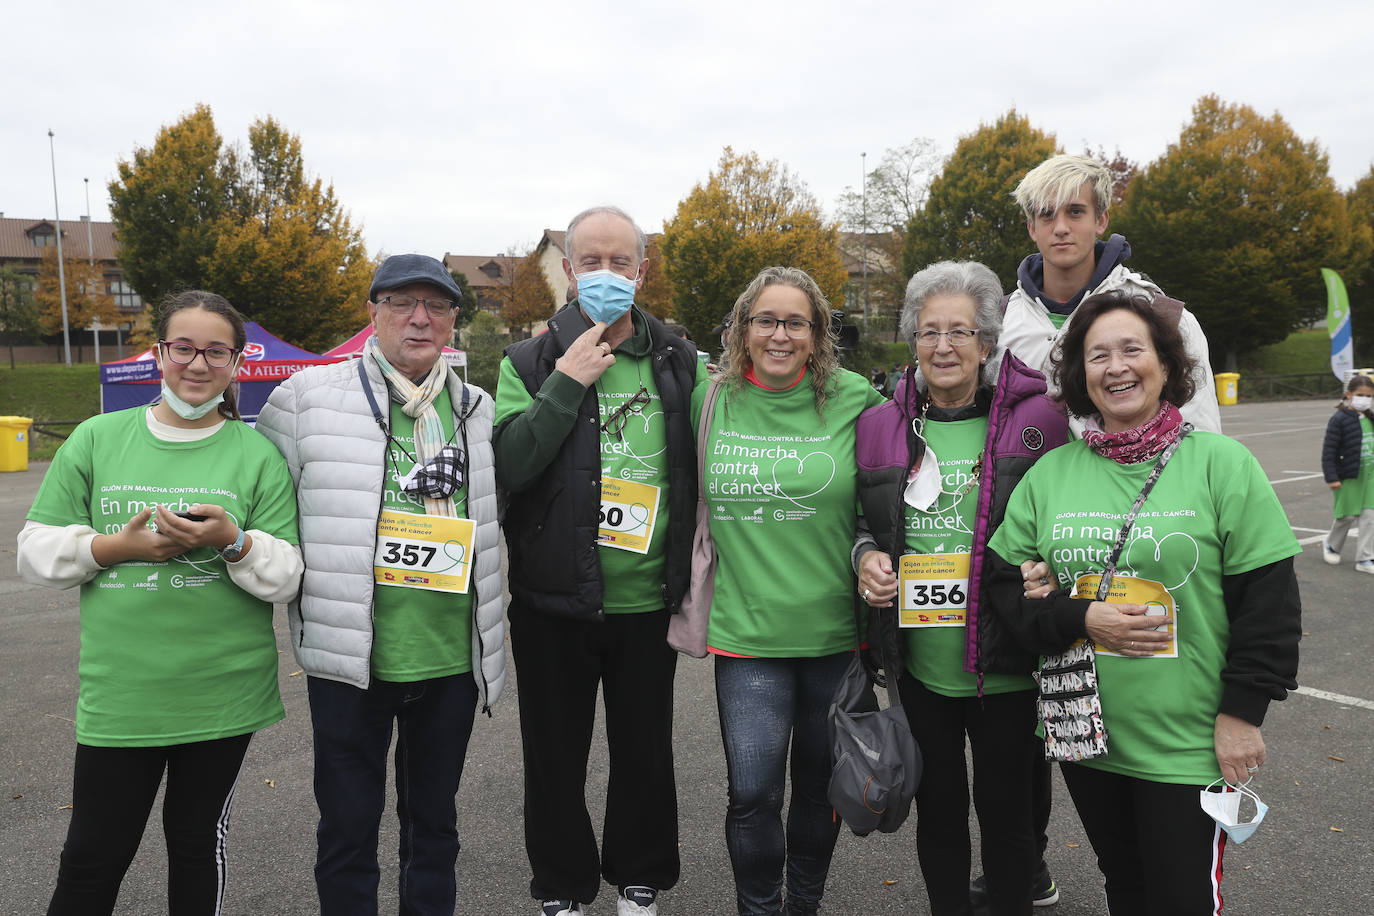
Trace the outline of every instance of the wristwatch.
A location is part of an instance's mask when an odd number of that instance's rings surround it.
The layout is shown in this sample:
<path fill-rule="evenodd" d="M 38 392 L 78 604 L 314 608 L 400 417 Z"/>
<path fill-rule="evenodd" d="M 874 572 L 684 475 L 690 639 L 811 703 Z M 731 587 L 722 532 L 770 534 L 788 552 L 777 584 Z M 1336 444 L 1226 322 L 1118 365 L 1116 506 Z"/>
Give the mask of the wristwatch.
<path fill-rule="evenodd" d="M 227 562 L 235 562 L 242 556 L 245 539 L 245 531 L 241 528 L 239 528 L 237 537 L 234 542 L 218 550 L 220 554 Z"/>

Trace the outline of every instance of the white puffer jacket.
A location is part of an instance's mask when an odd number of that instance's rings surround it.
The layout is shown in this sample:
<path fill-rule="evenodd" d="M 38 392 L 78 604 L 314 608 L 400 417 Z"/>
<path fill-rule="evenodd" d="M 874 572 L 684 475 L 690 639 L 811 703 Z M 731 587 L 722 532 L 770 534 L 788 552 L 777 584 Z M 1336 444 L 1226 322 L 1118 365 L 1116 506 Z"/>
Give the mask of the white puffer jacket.
<path fill-rule="evenodd" d="M 998 342 L 1029 366 L 1042 372 L 1050 383 L 1050 395 L 1057 395 L 1052 379 L 1051 355 L 1072 321 L 1072 316 L 1057 330 L 1052 322 L 1046 306 L 1019 285 L 1009 297 L 1003 318 L 1003 327 Z M 1195 392 L 1193 398 L 1179 407 L 1183 418 L 1200 430 L 1221 433 L 1221 421 L 1214 380 L 1210 366 L 1208 341 L 1196 317 L 1186 307 L 1180 316 L 1179 329 L 1186 352 L 1197 364 L 1193 377 Z M 1117 290 L 1154 297 L 1164 294 L 1158 285 L 1119 263 L 1097 287 L 1084 295 L 1084 299 L 1095 294 Z M 1080 418 L 1070 417 L 1070 425 L 1075 435 L 1081 437 L 1084 423 Z"/>
<path fill-rule="evenodd" d="M 357 359 L 300 371 L 276 388 L 261 412 L 256 426 L 282 452 L 297 487 L 300 539 L 306 567 L 301 592 L 288 611 L 294 654 L 305 673 L 366 688 L 370 681 L 375 540 L 381 506 L 386 442 L 360 384 Z M 467 511 L 476 524 L 476 560 L 473 570 L 472 668 L 484 711 L 497 701 L 505 680 L 505 638 L 492 441 L 493 398 L 476 386 L 468 386 L 470 414 L 466 424 L 469 455 Z M 389 398 L 380 370 L 373 360 L 361 360 L 378 404 L 385 410 Z M 447 386 L 455 409 L 462 403 L 463 383 L 450 368 Z"/>

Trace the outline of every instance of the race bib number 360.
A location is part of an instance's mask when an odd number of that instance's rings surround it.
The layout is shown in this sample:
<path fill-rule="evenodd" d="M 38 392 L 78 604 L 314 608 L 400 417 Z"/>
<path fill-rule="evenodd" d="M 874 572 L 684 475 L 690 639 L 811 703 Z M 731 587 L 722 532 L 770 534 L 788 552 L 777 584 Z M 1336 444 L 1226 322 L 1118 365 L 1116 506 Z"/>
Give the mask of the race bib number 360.
<path fill-rule="evenodd" d="M 963 627 L 965 623 L 969 570 L 969 553 L 955 554 L 906 555 L 902 557 L 899 575 L 901 603 L 900 608 L 900 625 L 905 628 L 926 627 Z"/>
<path fill-rule="evenodd" d="M 379 520 L 374 565 L 374 579 L 377 584 L 467 594 L 470 581 L 475 522 L 469 519 L 446 518 L 384 510 Z"/>
<path fill-rule="evenodd" d="M 652 539 L 658 503 L 659 488 L 649 484 L 603 476 L 601 483 L 601 497 L 599 514 L 598 541 L 600 546 L 626 550 L 645 555 Z"/>

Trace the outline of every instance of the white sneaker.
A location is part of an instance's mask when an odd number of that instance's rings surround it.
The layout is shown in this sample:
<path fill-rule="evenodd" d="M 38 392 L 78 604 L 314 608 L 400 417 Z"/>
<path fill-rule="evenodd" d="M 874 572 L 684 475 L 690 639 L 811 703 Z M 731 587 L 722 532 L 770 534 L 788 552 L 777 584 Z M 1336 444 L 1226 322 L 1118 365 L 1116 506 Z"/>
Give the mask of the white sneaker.
<path fill-rule="evenodd" d="M 1364 560 L 1356 563 L 1355 566 L 1356 571 L 1367 573 L 1374 574 L 1374 560 Z"/>
<path fill-rule="evenodd" d="M 1341 561 L 1341 556 L 1339 552 L 1331 549 L 1323 538 L 1322 545 L 1322 552 L 1323 560 L 1329 565 L 1339 565 Z"/>
<path fill-rule="evenodd" d="M 644 886 L 628 886 L 621 889 L 617 901 L 617 916 L 657 916 L 658 912 L 656 901 L 657 893 L 655 889 Z"/>
<path fill-rule="evenodd" d="M 571 900 L 546 900 L 542 904 L 539 916 L 584 916 L 585 912 L 581 904 Z"/>

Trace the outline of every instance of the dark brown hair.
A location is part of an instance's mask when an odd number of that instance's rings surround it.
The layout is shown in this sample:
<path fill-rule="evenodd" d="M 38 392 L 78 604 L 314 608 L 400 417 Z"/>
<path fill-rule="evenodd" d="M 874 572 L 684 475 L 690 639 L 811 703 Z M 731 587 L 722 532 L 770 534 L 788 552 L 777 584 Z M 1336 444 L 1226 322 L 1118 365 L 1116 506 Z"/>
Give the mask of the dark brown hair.
<path fill-rule="evenodd" d="M 1086 337 L 1096 320 L 1111 311 L 1125 310 L 1142 319 L 1149 330 L 1152 344 L 1165 374 L 1161 397 L 1179 408 L 1195 395 L 1193 375 L 1196 363 L 1187 353 L 1176 320 L 1154 309 L 1151 299 L 1143 295 L 1130 295 L 1122 291 L 1109 291 L 1085 299 L 1075 311 L 1070 324 L 1052 358 L 1052 377 L 1068 410 L 1076 416 L 1086 417 L 1098 412 L 1087 392 L 1084 346 Z"/>
<path fill-rule="evenodd" d="M 234 338 L 233 347 L 241 353 L 247 345 L 245 319 L 223 296 L 210 292 L 198 290 L 189 290 L 170 295 L 164 300 L 160 309 L 156 331 L 159 340 L 165 339 L 172 316 L 186 309 L 199 308 L 224 318 L 231 326 Z M 228 420 L 242 420 L 237 408 L 237 381 L 232 377 L 224 393 L 224 399 L 218 406 L 219 413 Z"/>

